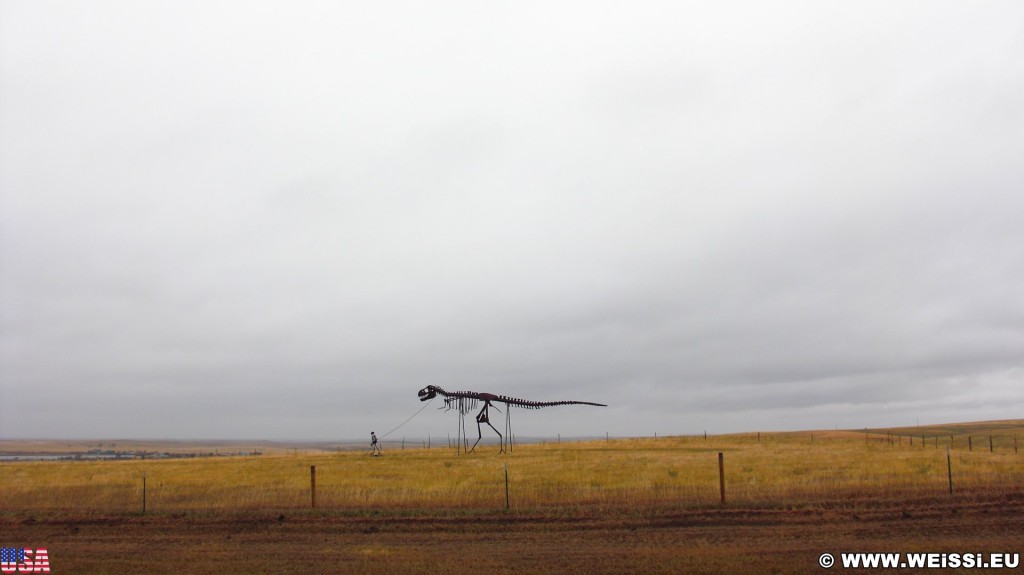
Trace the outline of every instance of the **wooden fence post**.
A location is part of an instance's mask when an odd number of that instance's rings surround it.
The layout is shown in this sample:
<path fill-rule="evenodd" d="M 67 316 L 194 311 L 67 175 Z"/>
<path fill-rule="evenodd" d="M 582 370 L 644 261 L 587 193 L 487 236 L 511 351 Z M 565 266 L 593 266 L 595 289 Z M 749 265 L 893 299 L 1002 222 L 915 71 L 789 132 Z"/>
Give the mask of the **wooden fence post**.
<path fill-rule="evenodd" d="M 991 453 L 995 452 L 994 451 L 993 443 L 993 439 L 991 435 L 989 436 L 990 452 Z"/>
<path fill-rule="evenodd" d="M 506 507 L 507 512 L 510 508 L 509 488 L 508 469 L 507 461 L 504 466 L 505 476 L 505 485 Z"/>
<path fill-rule="evenodd" d="M 146 482 L 147 476 L 146 478 L 146 473 L 143 473 L 142 480 L 142 514 L 144 515 L 146 512 L 147 503 Z"/>
<path fill-rule="evenodd" d="M 973 451 L 972 438 L 971 436 L 968 436 L 969 453 Z"/>
<path fill-rule="evenodd" d="M 953 493 L 953 486 L 951 468 L 951 460 L 950 449 L 951 448 L 947 447 L 947 466 L 948 474 L 949 492 L 951 496 Z"/>
<path fill-rule="evenodd" d="M 724 457 L 723 452 L 719 452 L 718 455 L 719 470 L 720 484 L 720 499 L 722 504 L 725 504 L 726 499 L 725 490 L 724 462 Z"/>
<path fill-rule="evenodd" d="M 311 465 L 310 469 L 311 485 L 311 508 L 316 509 L 316 474 L 315 465 Z"/>

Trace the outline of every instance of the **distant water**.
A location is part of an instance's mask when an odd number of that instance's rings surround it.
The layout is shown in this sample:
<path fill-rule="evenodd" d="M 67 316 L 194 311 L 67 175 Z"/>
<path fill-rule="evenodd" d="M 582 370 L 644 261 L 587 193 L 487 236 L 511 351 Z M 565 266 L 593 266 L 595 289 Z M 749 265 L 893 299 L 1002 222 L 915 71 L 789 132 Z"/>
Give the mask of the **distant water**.
<path fill-rule="evenodd" d="M 92 454 L 59 455 L 47 454 L 24 454 L 22 455 L 0 455 L 0 462 L 9 461 L 41 461 L 64 460 L 94 460 L 131 459 L 131 457 L 123 456 L 120 457 L 112 455 Z"/>

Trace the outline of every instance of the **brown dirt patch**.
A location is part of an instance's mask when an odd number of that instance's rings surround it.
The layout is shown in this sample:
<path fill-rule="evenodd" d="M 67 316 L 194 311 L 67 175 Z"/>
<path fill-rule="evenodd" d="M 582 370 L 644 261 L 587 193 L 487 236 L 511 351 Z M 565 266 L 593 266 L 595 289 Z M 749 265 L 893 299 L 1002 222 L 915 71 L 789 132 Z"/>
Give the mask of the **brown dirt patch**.
<path fill-rule="evenodd" d="M 816 560 L 824 552 L 1021 552 L 1024 523 L 1024 498 L 1010 494 L 989 498 L 820 504 L 798 509 L 735 507 L 708 509 L 655 509 L 605 514 L 583 512 L 437 515 L 387 514 L 362 515 L 288 511 L 258 514 L 215 513 L 135 516 L 74 516 L 10 514 L 0 518 L 3 546 L 47 547 L 53 573 L 159 574 L 182 573 L 234 574 L 239 573 L 442 573 L 449 575 L 468 573 L 823 573 Z"/>

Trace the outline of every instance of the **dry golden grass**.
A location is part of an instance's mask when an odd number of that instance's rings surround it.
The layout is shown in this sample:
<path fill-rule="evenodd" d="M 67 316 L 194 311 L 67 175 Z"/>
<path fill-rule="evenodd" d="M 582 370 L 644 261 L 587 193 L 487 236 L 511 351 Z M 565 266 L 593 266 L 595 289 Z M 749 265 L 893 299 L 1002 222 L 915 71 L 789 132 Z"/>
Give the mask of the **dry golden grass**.
<path fill-rule="evenodd" d="M 939 497 L 948 492 L 946 449 L 950 429 L 913 428 L 897 443 L 889 443 L 890 429 L 870 434 L 843 431 L 760 434 L 708 437 L 673 437 L 518 446 L 511 455 L 498 454 L 496 444 L 481 445 L 476 454 L 458 455 L 446 448 L 389 450 L 381 457 L 368 457 L 365 452 L 273 454 L 264 456 L 165 460 L 11 462 L 0 464 L 0 498 L 6 511 L 48 511 L 81 514 L 137 513 L 141 510 L 143 475 L 146 479 L 147 511 L 161 513 L 310 509 L 310 466 L 316 466 L 317 510 L 362 513 L 448 514 L 505 508 L 504 468 L 508 466 L 511 508 L 524 512 L 555 513 L 664 507 L 697 507 L 719 505 L 718 452 L 724 453 L 727 504 L 788 507 L 854 500 Z M 953 485 L 956 492 L 1019 492 L 1024 481 L 1021 455 L 1014 450 L 1015 435 L 1024 431 L 1020 422 L 986 428 L 983 435 L 976 426 L 959 429 L 952 452 Z M 966 450 L 966 433 L 977 433 L 973 451 Z M 992 432 L 994 452 L 989 452 L 988 433 Z M 911 447 L 910 432 L 918 435 Z"/>

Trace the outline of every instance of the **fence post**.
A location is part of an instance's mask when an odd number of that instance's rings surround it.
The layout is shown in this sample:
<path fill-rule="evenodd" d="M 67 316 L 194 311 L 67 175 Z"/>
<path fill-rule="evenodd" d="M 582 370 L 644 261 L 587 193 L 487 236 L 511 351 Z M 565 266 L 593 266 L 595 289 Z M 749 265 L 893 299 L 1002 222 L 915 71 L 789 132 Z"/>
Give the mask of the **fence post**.
<path fill-rule="evenodd" d="M 969 453 L 973 451 L 972 441 L 972 437 L 970 436 L 968 436 Z"/>
<path fill-rule="evenodd" d="M 146 512 L 147 503 L 146 496 L 146 474 L 144 471 L 142 479 L 142 514 L 144 515 Z"/>
<path fill-rule="evenodd" d="M 310 469 L 311 485 L 311 508 L 316 509 L 316 474 L 315 465 L 311 465 Z"/>
<path fill-rule="evenodd" d="M 506 507 L 507 512 L 510 508 L 509 487 L 508 470 L 508 466 L 507 461 L 504 466 L 505 478 L 505 485 Z"/>
<path fill-rule="evenodd" d="M 720 499 L 722 504 L 725 504 L 726 499 L 725 490 L 724 463 L 724 457 L 723 452 L 719 452 L 718 455 L 719 472 L 720 484 Z"/>
<path fill-rule="evenodd" d="M 993 439 L 991 435 L 989 436 L 990 452 L 991 453 L 995 452 L 994 451 L 993 443 Z"/>
<path fill-rule="evenodd" d="M 951 468 L 951 460 L 950 449 L 951 448 L 947 447 L 947 466 L 948 476 L 949 492 L 951 496 L 953 493 L 953 486 Z"/>

